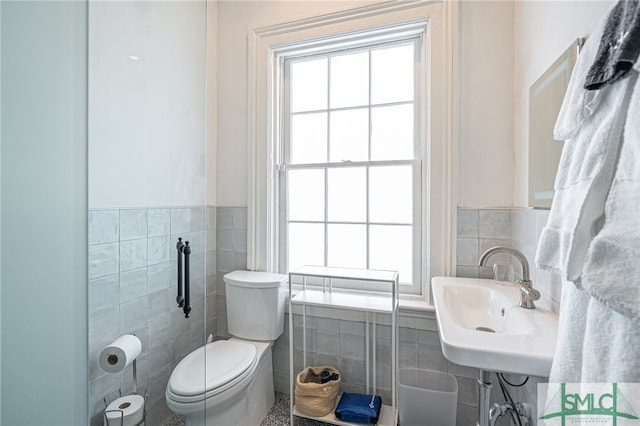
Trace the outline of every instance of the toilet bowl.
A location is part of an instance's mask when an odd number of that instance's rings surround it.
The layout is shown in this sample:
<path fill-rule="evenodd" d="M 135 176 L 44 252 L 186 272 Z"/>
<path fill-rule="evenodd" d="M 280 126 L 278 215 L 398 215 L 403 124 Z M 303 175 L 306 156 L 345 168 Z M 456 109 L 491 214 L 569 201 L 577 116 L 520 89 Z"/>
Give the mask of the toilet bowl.
<path fill-rule="evenodd" d="M 180 361 L 171 374 L 165 393 L 167 405 L 173 412 L 185 416 L 187 426 L 200 426 L 235 425 L 258 426 L 275 402 L 273 380 L 272 343 L 283 333 L 285 288 L 286 275 L 246 271 L 235 271 L 225 276 L 229 333 L 235 336 L 227 340 L 215 341 L 193 351 Z"/>
<path fill-rule="evenodd" d="M 166 399 L 168 408 L 177 413 L 186 416 L 188 426 L 203 425 L 259 425 L 274 403 L 273 375 L 271 346 L 270 342 L 247 341 L 235 338 L 210 343 L 192 352 L 179 363 L 172 373 L 166 391 Z"/>

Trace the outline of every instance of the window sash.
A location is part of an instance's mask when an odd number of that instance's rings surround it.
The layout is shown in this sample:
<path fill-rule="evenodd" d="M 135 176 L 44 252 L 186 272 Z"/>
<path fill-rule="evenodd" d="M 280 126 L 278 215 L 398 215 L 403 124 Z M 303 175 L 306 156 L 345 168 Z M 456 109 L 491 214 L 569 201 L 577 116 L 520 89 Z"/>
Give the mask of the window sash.
<path fill-rule="evenodd" d="M 412 274 L 410 283 L 400 274 L 401 293 L 419 294 L 421 287 L 422 223 L 421 194 L 423 190 L 420 184 L 420 177 L 422 173 L 422 162 L 418 160 L 410 160 L 406 161 L 398 161 L 378 162 L 370 167 L 375 167 L 381 164 L 388 165 L 407 165 L 411 167 L 413 188 L 412 201 L 412 217 L 411 222 L 374 221 L 368 218 L 360 221 L 338 220 L 330 220 L 328 216 L 328 205 L 327 200 L 328 186 L 324 187 L 324 195 L 325 201 L 324 205 L 323 220 L 288 219 L 287 215 L 289 210 L 286 204 L 288 200 L 288 182 L 287 177 L 288 171 L 297 170 L 325 170 L 325 180 L 327 171 L 351 166 L 342 164 L 326 164 L 322 165 L 314 164 L 307 168 L 299 165 L 293 166 L 286 166 L 281 169 L 281 205 L 280 248 L 288 248 L 288 234 L 289 224 L 317 224 L 323 226 L 324 238 L 324 264 L 315 266 L 326 266 L 328 259 L 328 228 L 332 225 L 360 225 L 365 227 L 367 235 L 366 242 L 367 264 L 370 264 L 369 255 L 371 251 L 371 242 L 369 236 L 370 228 L 377 226 L 404 226 L 412 228 Z M 350 281 L 336 281 L 333 285 L 337 288 L 380 291 L 388 291 L 388 286 L 379 283 Z M 280 271 L 287 271 L 288 253 L 283 252 L 280 258 Z M 369 165 L 362 165 L 361 167 L 369 167 Z M 369 206 L 364 207 L 369 211 Z"/>

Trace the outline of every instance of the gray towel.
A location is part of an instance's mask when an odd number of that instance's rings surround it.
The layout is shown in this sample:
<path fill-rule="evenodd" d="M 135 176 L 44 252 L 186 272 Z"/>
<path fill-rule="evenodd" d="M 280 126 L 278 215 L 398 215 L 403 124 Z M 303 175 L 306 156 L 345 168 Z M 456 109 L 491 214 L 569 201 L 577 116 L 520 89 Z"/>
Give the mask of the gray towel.
<path fill-rule="evenodd" d="M 609 15 L 605 30 L 601 39 L 598 52 L 585 80 L 584 88 L 588 90 L 597 90 L 606 85 L 625 77 L 640 55 L 640 2 L 636 0 L 619 0 Z"/>

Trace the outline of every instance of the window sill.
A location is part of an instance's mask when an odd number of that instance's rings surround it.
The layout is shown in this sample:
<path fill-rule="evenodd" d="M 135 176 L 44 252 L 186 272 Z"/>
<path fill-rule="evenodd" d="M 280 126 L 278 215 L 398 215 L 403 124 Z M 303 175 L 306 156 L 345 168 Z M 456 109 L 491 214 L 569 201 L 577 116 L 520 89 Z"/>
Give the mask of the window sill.
<path fill-rule="evenodd" d="M 431 315 L 435 314 L 435 306 L 432 304 L 422 299 L 402 299 L 401 297 L 399 304 L 401 313 L 410 312 L 416 314 L 427 314 Z"/>
<path fill-rule="evenodd" d="M 399 315 L 403 317 L 421 318 L 431 320 L 435 319 L 435 306 L 425 300 L 422 296 L 410 295 L 400 295 L 399 306 Z M 323 307 L 314 307 L 311 312 L 315 313 L 318 316 L 325 316 L 328 318 L 333 318 L 340 319 L 342 314 L 336 315 L 336 311 L 347 312 L 351 309 L 345 308 L 336 308 L 328 306 Z M 380 296 L 380 292 L 363 292 L 364 295 L 369 294 L 373 296 Z M 289 304 L 287 303 L 286 308 L 286 312 L 289 312 Z M 286 289 L 287 299 L 288 301 L 288 289 Z M 294 309 L 294 312 L 299 313 L 298 309 Z M 383 320 L 382 322 L 387 322 Z"/>

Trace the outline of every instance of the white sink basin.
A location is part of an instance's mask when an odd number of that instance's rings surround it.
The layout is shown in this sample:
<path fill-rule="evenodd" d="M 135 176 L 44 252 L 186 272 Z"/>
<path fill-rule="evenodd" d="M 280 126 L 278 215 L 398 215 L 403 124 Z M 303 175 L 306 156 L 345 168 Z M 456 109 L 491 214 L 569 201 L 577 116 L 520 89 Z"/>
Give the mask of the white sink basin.
<path fill-rule="evenodd" d="M 444 277 L 435 277 L 431 281 L 443 354 L 451 362 L 484 370 L 504 372 L 545 377 L 549 375 L 554 352 L 558 325 L 558 318 L 556 314 L 544 308 L 524 309 L 519 306 L 520 292 L 516 286 L 503 286 L 496 284 L 494 280 Z"/>

